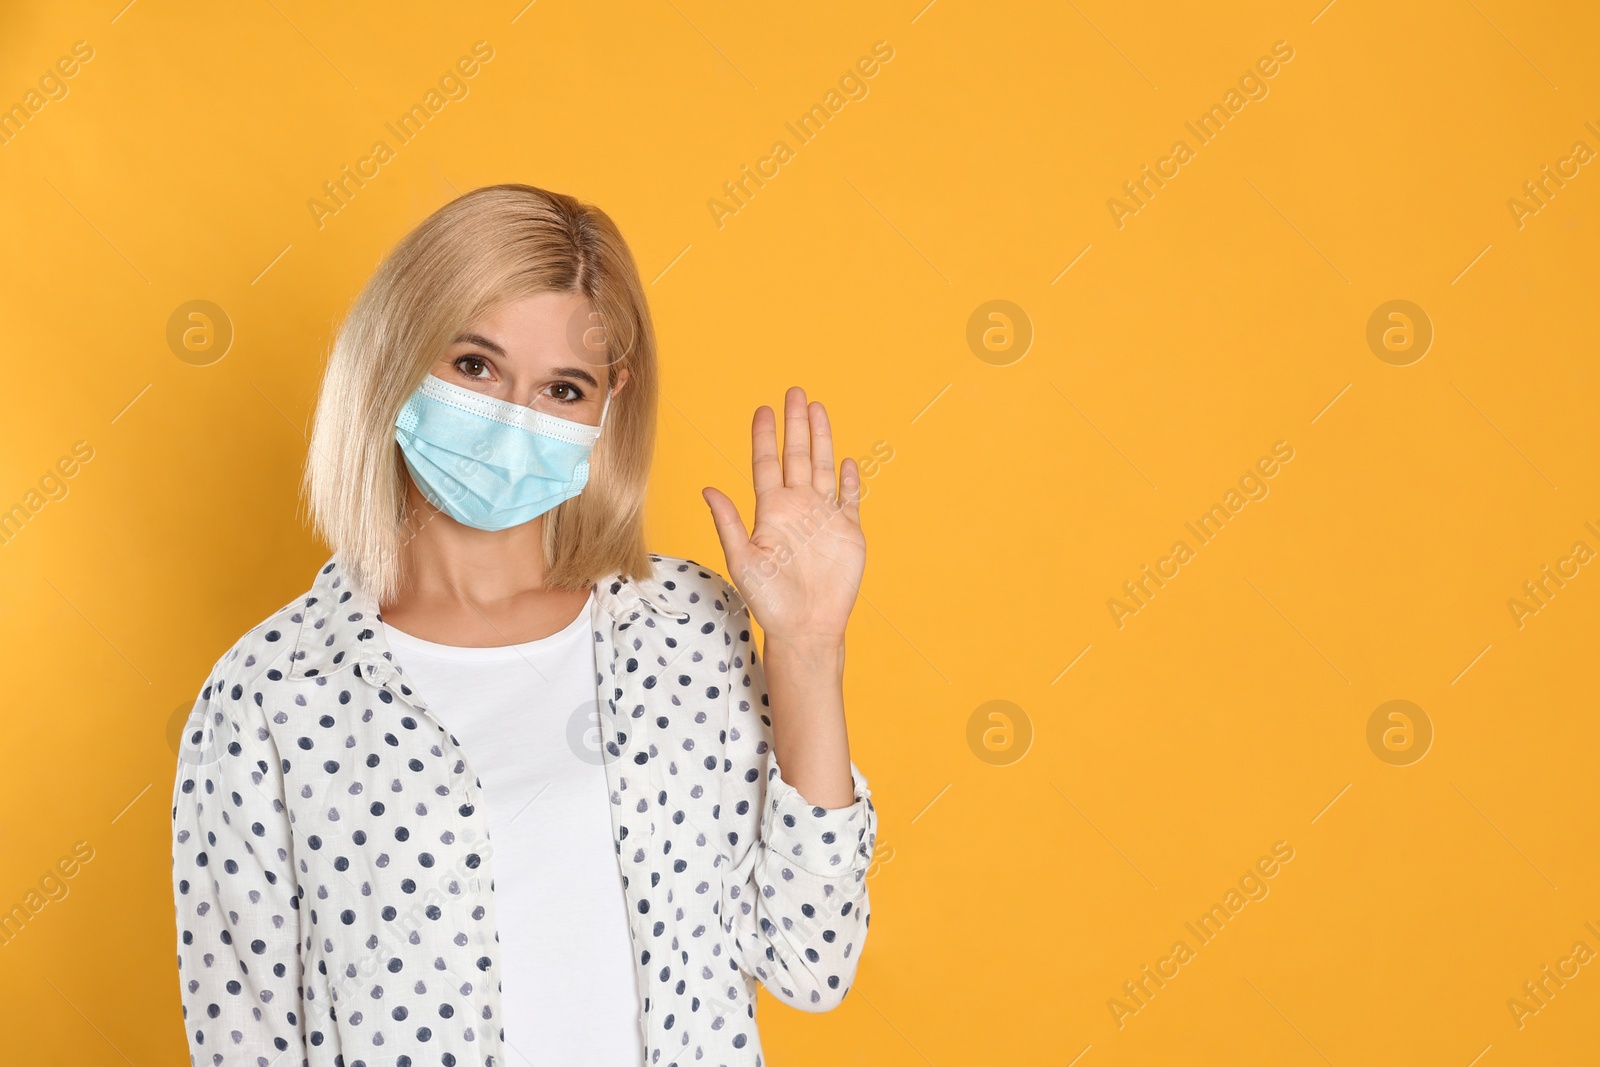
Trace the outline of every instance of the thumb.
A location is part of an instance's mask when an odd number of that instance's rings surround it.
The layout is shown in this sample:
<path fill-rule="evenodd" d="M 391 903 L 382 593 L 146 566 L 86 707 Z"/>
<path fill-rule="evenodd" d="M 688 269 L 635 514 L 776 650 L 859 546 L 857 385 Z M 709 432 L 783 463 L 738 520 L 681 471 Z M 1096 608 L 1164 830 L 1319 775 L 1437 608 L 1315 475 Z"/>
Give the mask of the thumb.
<path fill-rule="evenodd" d="M 749 537 L 735 504 L 729 497 L 713 487 L 704 487 L 702 494 L 710 509 L 717 533 L 727 561 L 730 577 L 737 577 L 740 563 L 749 544 Z"/>

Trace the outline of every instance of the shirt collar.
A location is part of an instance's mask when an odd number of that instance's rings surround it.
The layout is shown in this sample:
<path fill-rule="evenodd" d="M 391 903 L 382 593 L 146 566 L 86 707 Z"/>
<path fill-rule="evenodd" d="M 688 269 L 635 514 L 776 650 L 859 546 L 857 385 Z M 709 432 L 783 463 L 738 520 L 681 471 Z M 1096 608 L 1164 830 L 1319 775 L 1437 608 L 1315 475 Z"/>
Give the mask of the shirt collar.
<path fill-rule="evenodd" d="M 337 552 L 322 567 L 291 621 L 300 624 L 286 677 L 292 680 L 326 676 L 352 664 L 367 664 L 382 674 L 390 673 L 391 657 L 376 599 L 356 582 Z M 595 582 L 594 592 L 600 608 L 620 622 L 632 621 L 648 610 L 668 618 L 687 619 L 690 614 L 676 605 L 667 588 L 652 575 L 630 580 L 615 571 Z"/>

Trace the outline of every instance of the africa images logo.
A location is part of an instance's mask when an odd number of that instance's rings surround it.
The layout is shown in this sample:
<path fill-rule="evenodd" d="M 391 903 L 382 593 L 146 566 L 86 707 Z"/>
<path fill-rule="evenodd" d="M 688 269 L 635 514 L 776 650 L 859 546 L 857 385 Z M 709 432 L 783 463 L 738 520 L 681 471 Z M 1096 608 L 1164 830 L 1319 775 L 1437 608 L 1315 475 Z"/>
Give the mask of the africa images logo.
<path fill-rule="evenodd" d="M 1250 102 L 1264 100 L 1270 92 L 1268 81 L 1280 72 L 1281 66 L 1292 61 L 1295 55 L 1293 47 L 1284 39 L 1273 43 L 1270 55 L 1261 56 L 1237 81 L 1237 88 L 1230 87 L 1219 102 L 1215 103 L 1195 120 L 1183 124 L 1196 141 L 1195 147 L 1182 138 L 1174 142 L 1168 154 L 1156 160 L 1153 170 L 1149 163 L 1142 166 L 1140 175 L 1122 184 L 1125 200 L 1116 197 L 1107 198 L 1107 208 L 1118 230 L 1125 228 L 1127 218 L 1140 212 L 1166 183 L 1180 175 L 1182 167 L 1197 157 L 1198 148 L 1210 144 Z"/>

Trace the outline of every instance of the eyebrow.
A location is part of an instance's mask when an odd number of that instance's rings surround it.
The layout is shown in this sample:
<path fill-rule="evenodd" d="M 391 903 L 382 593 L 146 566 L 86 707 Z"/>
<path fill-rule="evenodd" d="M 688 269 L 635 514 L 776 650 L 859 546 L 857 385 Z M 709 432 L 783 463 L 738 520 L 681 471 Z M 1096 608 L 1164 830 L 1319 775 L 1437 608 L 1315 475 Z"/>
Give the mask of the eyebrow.
<path fill-rule="evenodd" d="M 555 368 L 551 374 L 560 377 L 572 377 L 583 381 L 595 388 L 599 387 L 597 379 L 587 371 L 578 367 Z"/>
<path fill-rule="evenodd" d="M 479 334 L 471 333 L 466 333 L 456 337 L 452 343 L 462 343 L 471 344 L 488 349 L 495 354 L 505 358 L 507 353 L 505 349 L 495 342 Z"/>
<path fill-rule="evenodd" d="M 479 334 L 473 333 L 466 333 L 456 337 L 453 343 L 465 343 L 484 348 L 503 358 L 507 356 L 506 350 L 495 342 Z M 553 376 L 576 378 L 598 389 L 599 384 L 595 376 L 586 370 L 579 367 L 563 367 L 552 370 Z"/>

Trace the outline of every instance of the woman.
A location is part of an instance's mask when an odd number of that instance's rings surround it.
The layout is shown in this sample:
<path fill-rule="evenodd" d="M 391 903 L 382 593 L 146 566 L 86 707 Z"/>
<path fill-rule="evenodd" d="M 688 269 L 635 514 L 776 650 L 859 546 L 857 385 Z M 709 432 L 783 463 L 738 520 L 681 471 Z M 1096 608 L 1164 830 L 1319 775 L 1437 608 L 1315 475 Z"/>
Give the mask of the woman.
<path fill-rule="evenodd" d="M 308 590 L 251 630 L 213 667 L 185 739 L 173 792 L 173 864 L 183 1005 L 193 1063 L 266 1065 L 759 1065 L 755 984 L 801 1010 L 828 1011 L 849 991 L 870 920 L 864 876 L 876 842 L 876 814 L 865 778 L 849 757 L 842 697 L 843 635 L 864 567 L 859 468 L 846 458 L 836 479 L 826 411 L 790 388 L 780 458 L 773 411 L 760 406 L 751 425 L 756 511 L 751 535 L 727 495 L 704 490 L 734 583 L 693 561 L 646 551 L 641 516 L 657 401 L 654 332 L 631 254 L 609 217 L 573 198 L 519 184 L 481 188 L 443 207 L 402 240 L 367 285 L 336 338 L 320 396 L 304 482 L 314 523 L 335 552 Z M 760 657 L 752 641 L 751 615 L 766 634 Z"/>

